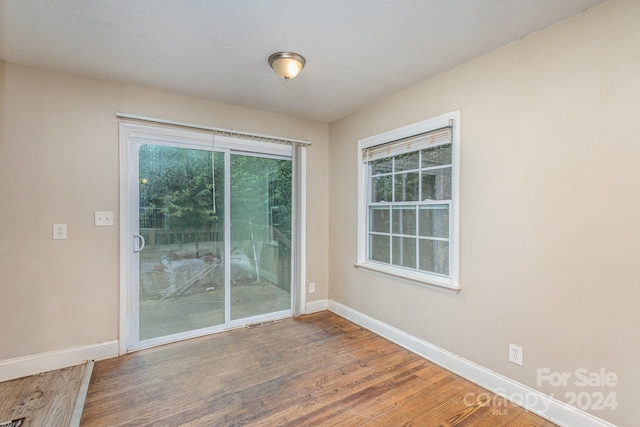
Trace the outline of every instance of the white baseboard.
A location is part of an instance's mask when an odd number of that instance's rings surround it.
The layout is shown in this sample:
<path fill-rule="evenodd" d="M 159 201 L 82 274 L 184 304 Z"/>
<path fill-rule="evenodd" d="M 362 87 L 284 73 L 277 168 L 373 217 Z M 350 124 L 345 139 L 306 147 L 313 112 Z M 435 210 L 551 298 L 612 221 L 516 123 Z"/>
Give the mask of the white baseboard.
<path fill-rule="evenodd" d="M 324 300 L 311 301 L 306 304 L 306 310 L 305 314 L 309 314 L 322 311 L 328 309 L 328 300 L 324 299 Z"/>
<path fill-rule="evenodd" d="M 443 349 L 404 332 L 396 328 L 342 304 L 329 300 L 326 305 L 329 310 L 387 339 L 426 359 L 431 361 L 464 378 L 556 424 L 567 427 L 615 427 L 614 425 L 547 395 L 460 357 Z"/>
<path fill-rule="evenodd" d="M 118 356 L 118 341 L 114 340 L 87 346 L 70 348 L 66 349 L 0 361 L 0 381 L 5 381 L 32 375 L 53 370 L 60 369 L 79 364 L 89 360 L 97 360 Z"/>

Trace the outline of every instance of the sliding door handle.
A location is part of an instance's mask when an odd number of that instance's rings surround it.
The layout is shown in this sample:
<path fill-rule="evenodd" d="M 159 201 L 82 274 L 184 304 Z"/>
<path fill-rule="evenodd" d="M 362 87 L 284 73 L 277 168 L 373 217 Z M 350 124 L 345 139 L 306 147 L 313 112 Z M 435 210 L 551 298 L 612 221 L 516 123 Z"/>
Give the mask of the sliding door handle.
<path fill-rule="evenodd" d="M 134 253 L 136 253 L 141 252 L 144 248 L 146 243 L 144 237 L 141 235 L 137 234 L 133 236 L 134 240 L 134 250 L 133 248 Z"/>

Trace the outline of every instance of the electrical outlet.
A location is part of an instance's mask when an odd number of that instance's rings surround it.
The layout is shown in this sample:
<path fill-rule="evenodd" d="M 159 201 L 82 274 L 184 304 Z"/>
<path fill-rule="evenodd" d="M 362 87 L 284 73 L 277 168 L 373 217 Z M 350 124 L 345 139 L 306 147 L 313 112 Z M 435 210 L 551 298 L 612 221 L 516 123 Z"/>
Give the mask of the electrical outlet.
<path fill-rule="evenodd" d="M 53 239 L 56 240 L 62 240 L 67 238 L 67 225 L 65 224 L 53 224 Z"/>
<path fill-rule="evenodd" d="M 523 348 L 514 344 L 509 344 L 509 361 L 520 366 L 523 366 Z"/>
<path fill-rule="evenodd" d="M 95 214 L 94 223 L 96 227 L 101 226 L 112 226 L 113 224 L 113 212 L 109 211 L 96 211 Z"/>
<path fill-rule="evenodd" d="M 309 283 L 309 293 L 314 293 L 315 291 L 315 283 Z"/>

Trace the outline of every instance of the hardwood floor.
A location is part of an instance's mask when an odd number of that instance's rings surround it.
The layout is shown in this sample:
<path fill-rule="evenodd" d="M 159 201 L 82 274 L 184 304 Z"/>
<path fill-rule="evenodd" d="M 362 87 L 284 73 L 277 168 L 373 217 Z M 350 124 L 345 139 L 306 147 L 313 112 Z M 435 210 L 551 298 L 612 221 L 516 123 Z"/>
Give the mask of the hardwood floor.
<path fill-rule="evenodd" d="M 69 426 L 74 411 L 74 407 L 85 369 L 85 364 L 0 383 L 0 423 L 25 417 L 22 427 L 63 426 Z"/>
<path fill-rule="evenodd" d="M 336 315 L 326 311 L 294 320 L 290 319 L 261 327 L 241 329 L 138 352 L 118 358 L 96 362 L 80 426 L 315 426 L 319 425 L 368 426 L 548 426 L 554 425 L 485 391 L 479 387 Z"/>

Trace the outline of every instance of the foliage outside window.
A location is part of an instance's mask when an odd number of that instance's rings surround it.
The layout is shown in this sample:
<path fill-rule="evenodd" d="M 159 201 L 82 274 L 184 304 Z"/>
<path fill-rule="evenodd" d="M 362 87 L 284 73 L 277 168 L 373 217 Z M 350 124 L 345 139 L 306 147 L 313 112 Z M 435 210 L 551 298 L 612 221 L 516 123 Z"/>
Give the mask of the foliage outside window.
<path fill-rule="evenodd" d="M 361 166 L 359 252 L 358 266 L 420 282 L 457 289 L 458 244 L 457 239 L 457 173 L 457 112 L 442 116 L 369 138 L 360 141 Z"/>
<path fill-rule="evenodd" d="M 208 227 L 212 221 L 217 221 L 218 216 L 213 205 L 214 181 L 212 171 L 216 170 L 216 181 L 223 182 L 223 157 L 220 152 L 216 157 L 216 168 L 212 168 L 212 153 L 206 150 L 187 150 L 175 147 L 143 143 L 140 147 L 140 229 L 168 229 L 172 227 L 183 229 Z M 215 199 L 223 202 L 222 187 L 216 189 Z"/>
<path fill-rule="evenodd" d="M 139 154 L 140 158 L 140 228 L 148 241 L 148 230 L 178 230 L 184 233 L 180 241 L 184 243 L 194 242 L 198 248 L 199 241 L 222 241 L 224 202 L 224 153 L 216 152 L 214 166 L 211 151 L 141 143 Z M 234 203 L 232 207 L 236 237 L 251 241 L 251 232 L 266 232 L 272 224 L 281 237 L 289 242 L 291 237 L 291 161 L 254 156 L 232 155 L 232 165 L 230 174 Z M 170 238 L 170 234 L 156 234 L 154 240 Z M 156 243 L 171 243 L 160 240 Z"/>

